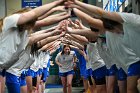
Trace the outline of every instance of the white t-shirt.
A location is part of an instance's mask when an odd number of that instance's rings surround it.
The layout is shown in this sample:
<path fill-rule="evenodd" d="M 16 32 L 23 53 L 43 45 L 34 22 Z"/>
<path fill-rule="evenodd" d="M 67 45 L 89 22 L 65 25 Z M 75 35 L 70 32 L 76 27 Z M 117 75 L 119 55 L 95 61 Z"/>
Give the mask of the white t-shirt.
<path fill-rule="evenodd" d="M 99 54 L 101 57 L 101 59 L 102 57 L 105 63 L 107 68 L 109 69 L 112 65 L 116 64 L 117 60 L 116 62 L 115 60 L 112 56 L 107 46 L 106 42 L 103 42 L 101 38 L 98 38 L 97 41 L 98 45 L 97 43 L 97 49 L 98 47 Z"/>
<path fill-rule="evenodd" d="M 89 60 L 91 63 L 92 69 L 95 70 L 103 66 L 105 66 L 105 64 L 103 60 L 100 56 L 97 48 L 97 43 L 89 43 L 87 46 L 87 55 L 89 59 Z"/>
<path fill-rule="evenodd" d="M 20 76 L 23 71 L 26 70 L 23 68 L 27 65 L 25 64 L 28 64 L 30 57 L 30 47 L 27 47 L 25 51 L 21 54 L 20 53 L 19 60 L 8 69 L 6 71 L 14 75 L 19 76 Z"/>
<path fill-rule="evenodd" d="M 35 61 L 34 57 L 30 54 L 30 57 L 27 63 L 24 67 L 25 70 L 28 70 L 29 68 Z"/>
<path fill-rule="evenodd" d="M 34 71 L 35 72 L 37 72 L 39 69 L 39 61 L 40 63 L 38 56 L 34 55 L 34 59 L 35 59 L 34 63 L 30 66 L 30 69 Z"/>
<path fill-rule="evenodd" d="M 45 59 L 45 52 L 42 52 L 42 50 L 39 54 L 38 58 L 39 60 L 39 68 L 42 69 L 43 69 L 43 67 Z"/>
<path fill-rule="evenodd" d="M 67 72 L 73 70 L 73 58 L 77 56 L 76 55 L 74 51 L 70 51 L 70 54 L 69 55 L 63 54 L 65 55 L 61 55 L 61 52 L 57 54 L 56 59 L 55 60 L 59 62 L 61 65 L 62 63 L 62 67 L 59 67 L 59 72 L 62 73 Z"/>
<path fill-rule="evenodd" d="M 3 21 L 2 32 L 0 32 L 0 70 L 3 69 L 7 69 L 14 64 L 18 60 L 19 56 L 23 50 L 25 50 L 26 47 L 28 43 L 28 40 L 27 31 L 19 31 L 17 27 L 17 23 L 19 19 L 20 15 L 21 14 L 16 14 L 9 16 L 4 19 Z"/>
<path fill-rule="evenodd" d="M 47 68 L 47 65 L 50 59 L 50 57 L 49 52 L 47 53 L 46 54 L 44 57 L 45 58 L 43 63 L 43 67 L 46 68 Z"/>
<path fill-rule="evenodd" d="M 116 65 L 123 68 L 127 73 L 127 69 L 129 66 L 130 65 L 133 63 L 134 63 L 140 60 L 140 58 L 136 56 L 136 55 L 132 49 L 126 46 L 125 45 L 126 42 L 124 40 L 124 35 L 122 34 L 118 34 L 110 32 L 107 31 L 106 34 L 107 45 L 112 55 L 117 62 Z"/>
<path fill-rule="evenodd" d="M 136 54 L 136 55 L 140 57 L 140 15 L 138 15 L 131 13 L 119 13 L 119 14 L 122 18 L 124 22 L 123 23 L 124 36 L 124 40 L 126 44 L 126 46 L 131 48 L 132 49 L 133 49 Z"/>

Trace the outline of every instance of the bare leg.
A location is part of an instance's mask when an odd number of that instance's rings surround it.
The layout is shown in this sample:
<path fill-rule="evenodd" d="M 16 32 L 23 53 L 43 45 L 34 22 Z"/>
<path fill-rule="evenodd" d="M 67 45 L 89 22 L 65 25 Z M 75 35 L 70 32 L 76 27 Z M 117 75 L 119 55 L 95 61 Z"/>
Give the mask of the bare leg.
<path fill-rule="evenodd" d="M 107 79 L 108 77 L 107 81 L 107 85 L 106 83 L 107 87 L 106 85 L 107 89 L 107 93 L 115 93 L 116 80 L 116 76 L 108 76 Z"/>
<path fill-rule="evenodd" d="M 32 76 L 28 76 L 26 77 L 27 89 L 27 93 L 32 93 Z"/>
<path fill-rule="evenodd" d="M 68 93 L 72 93 L 72 83 L 73 75 L 72 74 L 67 76 L 67 81 Z"/>
<path fill-rule="evenodd" d="M 0 77 L 0 93 L 5 93 L 5 77 L 1 76 Z"/>
<path fill-rule="evenodd" d="M 20 89 L 21 93 L 27 93 L 27 85 L 23 86 L 21 86 Z"/>
<path fill-rule="evenodd" d="M 67 78 L 65 77 L 61 77 L 61 81 L 63 86 L 63 93 L 67 93 Z"/>
<path fill-rule="evenodd" d="M 127 90 L 126 87 L 126 80 L 122 81 L 118 80 L 119 92 L 122 93 L 127 93 L 126 90 Z"/>
<path fill-rule="evenodd" d="M 137 86 L 137 84 L 138 76 L 130 76 L 128 77 L 127 78 L 127 93 L 138 93 Z"/>

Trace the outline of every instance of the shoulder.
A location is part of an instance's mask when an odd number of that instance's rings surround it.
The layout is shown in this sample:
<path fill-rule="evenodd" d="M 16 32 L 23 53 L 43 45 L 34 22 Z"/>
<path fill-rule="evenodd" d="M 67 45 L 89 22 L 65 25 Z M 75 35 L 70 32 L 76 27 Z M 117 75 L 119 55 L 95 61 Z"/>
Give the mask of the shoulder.
<path fill-rule="evenodd" d="M 61 52 L 60 51 L 57 55 L 57 57 L 60 57 L 61 56 Z"/>
<path fill-rule="evenodd" d="M 10 20 L 19 18 L 21 14 L 13 14 L 11 15 L 10 15 L 4 18 L 4 20 Z"/>

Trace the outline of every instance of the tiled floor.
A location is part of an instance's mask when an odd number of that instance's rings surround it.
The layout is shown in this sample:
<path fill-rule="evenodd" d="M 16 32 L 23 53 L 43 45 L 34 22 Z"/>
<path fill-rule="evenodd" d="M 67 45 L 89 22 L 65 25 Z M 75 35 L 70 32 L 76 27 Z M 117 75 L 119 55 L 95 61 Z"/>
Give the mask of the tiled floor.
<path fill-rule="evenodd" d="M 50 88 L 46 89 L 44 93 L 63 93 L 63 92 L 62 88 Z M 72 93 L 80 93 L 80 90 L 81 92 L 83 88 L 81 87 L 73 87 L 72 89 Z"/>

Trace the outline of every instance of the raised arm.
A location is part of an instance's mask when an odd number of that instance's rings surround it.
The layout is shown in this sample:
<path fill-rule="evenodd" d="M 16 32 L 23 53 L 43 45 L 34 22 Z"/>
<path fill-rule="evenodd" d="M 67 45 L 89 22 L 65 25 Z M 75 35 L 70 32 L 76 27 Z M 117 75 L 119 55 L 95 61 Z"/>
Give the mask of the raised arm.
<path fill-rule="evenodd" d="M 114 12 L 112 12 L 106 11 L 99 7 L 92 5 L 81 2 L 78 0 L 73 0 L 75 4 L 85 9 L 90 12 L 95 14 L 101 17 L 107 18 L 118 22 L 122 23 L 123 21 L 121 17 L 118 13 Z"/>
<path fill-rule="evenodd" d="M 45 33 L 34 35 L 30 35 L 29 40 L 29 44 L 32 44 L 46 38 L 53 35 L 54 34 L 62 32 L 61 31 L 57 29 L 51 32 Z"/>
<path fill-rule="evenodd" d="M 103 29 L 103 22 L 101 20 L 93 18 L 89 15 L 83 12 L 78 9 L 75 8 L 73 9 L 75 13 L 81 20 L 85 22 L 89 25 L 99 29 Z"/>
<path fill-rule="evenodd" d="M 71 16 L 66 12 L 62 12 L 62 13 L 52 15 L 43 19 L 36 22 L 35 27 L 36 28 L 50 25 L 54 24 L 60 21 L 69 17 Z"/>
<path fill-rule="evenodd" d="M 33 9 L 28 12 L 22 13 L 18 21 L 17 25 L 20 25 L 28 22 L 34 19 L 36 19 L 40 16 L 41 16 L 52 8 L 56 6 L 57 5 L 58 5 L 64 1 L 62 0 L 57 0 L 48 4 L 43 5 L 39 7 Z"/>
<path fill-rule="evenodd" d="M 36 32 L 31 34 L 33 37 L 33 35 L 37 35 L 50 32 L 56 29 L 57 27 L 58 26 L 54 26 L 52 27 L 44 30 L 38 31 Z"/>
<path fill-rule="evenodd" d="M 46 17 L 47 17 L 53 13 L 58 11 L 62 11 L 62 12 L 66 11 L 65 8 L 65 6 L 59 6 L 55 7 L 50 10 L 46 13 L 38 18 L 40 20 L 45 18 Z"/>
<path fill-rule="evenodd" d="M 52 41 L 56 40 L 61 37 L 64 36 L 64 33 L 62 33 L 59 35 L 48 37 L 38 42 L 41 42 L 39 43 L 39 47 L 41 47 L 48 43 L 52 42 Z"/>

